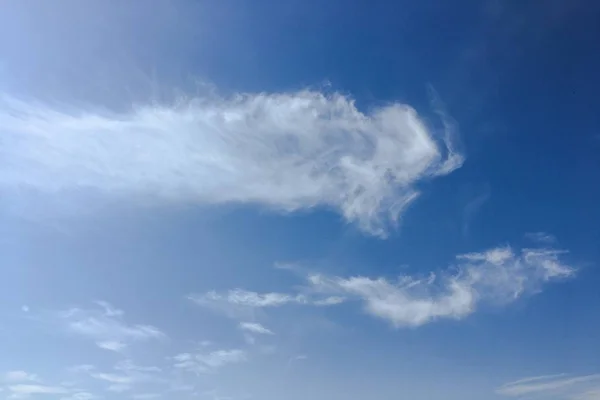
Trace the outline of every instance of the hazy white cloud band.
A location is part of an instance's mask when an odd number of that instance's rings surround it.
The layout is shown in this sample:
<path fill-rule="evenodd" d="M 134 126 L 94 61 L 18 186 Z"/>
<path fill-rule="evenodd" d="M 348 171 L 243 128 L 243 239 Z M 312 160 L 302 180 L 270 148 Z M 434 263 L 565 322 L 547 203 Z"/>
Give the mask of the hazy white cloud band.
<path fill-rule="evenodd" d="M 595 374 L 579 376 L 568 376 L 565 374 L 552 375 L 533 377 L 507 383 L 496 389 L 497 393 L 502 395 L 521 398 L 537 396 L 535 398 L 560 398 L 578 400 L 595 400 L 600 399 L 600 374 Z"/>
<path fill-rule="evenodd" d="M 363 113 L 357 109 L 352 99 L 341 94 L 306 90 L 297 92 L 270 94 L 243 94 L 227 98 L 193 98 L 172 106 L 154 105 L 141 106 L 125 114 L 114 114 L 87 108 L 74 109 L 18 100 L 0 95 L 0 185 L 11 187 L 23 185 L 46 191 L 66 189 L 91 188 L 113 194 L 141 194 L 151 199 L 208 204 L 235 202 L 260 204 L 288 212 L 323 205 L 338 210 L 347 221 L 357 222 L 362 229 L 375 235 L 385 235 L 387 225 L 397 221 L 402 211 L 418 194 L 415 184 L 424 179 L 449 173 L 462 165 L 463 157 L 454 151 L 453 130 L 449 128 L 437 135 L 428 128 L 410 106 L 394 103 Z"/>
<path fill-rule="evenodd" d="M 499 247 L 478 253 L 471 253 L 457 256 L 457 261 L 449 270 L 423 278 L 405 275 L 393 280 L 360 276 L 344 278 L 314 274 L 307 277 L 308 283 L 304 293 L 296 294 L 274 293 L 259 293 L 235 289 L 224 294 L 213 292 L 188 297 L 199 305 L 216 308 L 234 316 L 243 314 L 238 312 L 240 307 L 253 308 L 263 308 L 283 306 L 292 304 L 310 306 L 325 305 L 332 306 L 354 300 L 361 301 L 367 313 L 386 320 L 396 327 L 410 326 L 415 327 L 440 319 L 461 319 L 475 312 L 478 306 L 483 303 L 500 305 L 512 302 L 524 295 L 538 292 L 545 283 L 572 277 L 576 271 L 560 259 L 565 252 L 549 248 L 526 249 L 516 252 L 510 247 Z"/>

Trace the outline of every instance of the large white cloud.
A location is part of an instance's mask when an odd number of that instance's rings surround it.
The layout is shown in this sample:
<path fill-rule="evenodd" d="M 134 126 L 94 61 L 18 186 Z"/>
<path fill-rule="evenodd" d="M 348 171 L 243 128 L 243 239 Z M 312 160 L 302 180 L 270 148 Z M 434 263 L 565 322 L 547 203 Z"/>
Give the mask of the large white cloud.
<path fill-rule="evenodd" d="M 233 202 L 262 204 L 275 209 L 289 211 L 324 206 L 337 210 L 348 221 L 357 222 L 363 230 L 376 235 L 385 235 L 387 226 L 397 221 L 402 211 L 418 194 L 417 183 L 424 179 L 449 173 L 461 165 L 464 158 L 454 150 L 451 128 L 435 135 L 422 121 L 413 108 L 403 104 L 394 103 L 363 113 L 357 109 L 352 99 L 341 94 L 306 90 L 297 92 L 268 94 L 243 94 L 227 98 L 192 98 L 173 106 L 144 105 L 122 115 L 85 108 L 57 107 L 0 96 L 0 186 L 29 186 L 46 191 L 77 188 L 92 188 L 113 194 L 139 194 L 154 200 L 214 204 Z"/>

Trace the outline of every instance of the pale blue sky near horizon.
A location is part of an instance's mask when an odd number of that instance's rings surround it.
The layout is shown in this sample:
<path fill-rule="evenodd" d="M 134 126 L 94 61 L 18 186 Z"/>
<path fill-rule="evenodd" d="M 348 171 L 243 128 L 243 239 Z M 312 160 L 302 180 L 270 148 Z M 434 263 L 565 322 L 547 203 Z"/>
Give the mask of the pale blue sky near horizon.
<path fill-rule="evenodd" d="M 0 3 L 0 345 L 0 399 L 260 399 L 271 400 L 398 399 L 600 399 L 600 300 L 598 262 L 600 258 L 600 120 L 598 116 L 600 5 L 592 1 L 327 1 L 161 0 L 141 1 L 9 0 Z"/>

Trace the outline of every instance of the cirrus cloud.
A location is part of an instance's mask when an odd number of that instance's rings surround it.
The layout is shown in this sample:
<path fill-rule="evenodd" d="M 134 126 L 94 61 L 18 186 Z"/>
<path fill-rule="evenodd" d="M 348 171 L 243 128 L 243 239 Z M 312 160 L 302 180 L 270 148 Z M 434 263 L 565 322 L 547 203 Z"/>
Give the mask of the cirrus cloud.
<path fill-rule="evenodd" d="M 457 255 L 455 264 L 439 273 L 431 273 L 425 277 L 405 275 L 393 279 L 363 276 L 341 277 L 314 274 L 307 276 L 307 284 L 302 293 L 259 293 L 236 289 L 223 294 L 212 292 L 201 295 L 190 295 L 190 299 L 203 306 L 215 307 L 235 317 L 240 314 L 231 313 L 231 307 L 262 308 L 280 307 L 291 304 L 306 306 L 333 306 L 352 301 L 360 301 L 368 314 L 385 320 L 397 327 L 416 327 L 441 319 L 461 319 L 473 314 L 481 304 L 505 305 L 525 295 L 538 292 L 547 282 L 558 281 L 572 277 L 577 271 L 563 260 L 566 251 L 549 248 L 527 248 L 516 251 L 507 245 L 480 252 Z"/>
<path fill-rule="evenodd" d="M 123 114 L 113 114 L 88 108 L 76 109 L 23 101 L 0 95 L 0 156 L 3 166 L 0 170 L 0 185 L 6 187 L 29 186 L 42 191 L 89 188 L 118 195 L 142 195 L 146 198 L 171 202 L 193 202 L 199 204 L 241 203 L 262 205 L 282 211 L 293 211 L 321 206 L 336 210 L 348 221 L 357 223 L 362 230 L 374 235 L 385 236 L 390 225 L 398 221 L 403 211 L 419 194 L 417 184 L 426 179 L 450 173 L 462 165 L 463 157 L 455 149 L 453 129 L 437 134 L 429 129 L 413 108 L 404 104 L 392 103 L 365 113 L 357 108 L 353 99 L 342 94 L 303 90 L 298 92 L 278 93 L 239 94 L 226 99 L 213 97 L 188 99 L 175 105 L 143 105 Z"/>

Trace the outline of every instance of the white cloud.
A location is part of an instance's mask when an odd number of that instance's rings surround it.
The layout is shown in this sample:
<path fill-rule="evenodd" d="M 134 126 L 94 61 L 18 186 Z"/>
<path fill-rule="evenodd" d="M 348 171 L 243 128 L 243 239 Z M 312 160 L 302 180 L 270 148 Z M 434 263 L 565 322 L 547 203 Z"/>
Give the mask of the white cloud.
<path fill-rule="evenodd" d="M 525 237 L 530 240 L 537 243 L 546 244 L 552 244 L 557 242 L 557 240 L 555 236 L 547 233 L 545 232 L 532 232 L 525 234 Z"/>
<path fill-rule="evenodd" d="M 301 304 L 306 302 L 305 296 L 299 295 L 291 295 L 279 293 L 260 293 L 239 289 L 230 290 L 226 295 L 211 291 L 201 295 L 195 294 L 188 296 L 189 299 L 200 305 L 207 305 L 221 302 L 225 302 L 234 305 L 245 307 L 275 307 L 293 303 L 297 303 Z"/>
<path fill-rule="evenodd" d="M 76 392 L 71 395 L 67 397 L 62 397 L 61 400 L 91 400 L 96 399 L 99 397 L 89 392 Z"/>
<path fill-rule="evenodd" d="M 88 369 L 81 371 L 88 373 L 90 377 L 99 380 L 110 383 L 105 390 L 115 392 L 123 392 L 132 390 L 135 385 L 141 382 L 152 382 L 156 383 L 163 382 L 165 379 L 158 374 L 162 371 L 159 367 L 153 366 L 140 366 L 129 360 L 124 360 L 117 363 L 114 367 L 114 372 L 104 372 L 96 371 L 95 368 Z"/>
<path fill-rule="evenodd" d="M 313 302 L 314 305 L 319 306 L 329 306 L 341 304 L 347 300 L 345 297 L 337 296 L 330 296 L 323 299 L 315 300 Z"/>
<path fill-rule="evenodd" d="M 218 350 L 207 353 L 185 353 L 179 354 L 174 357 L 174 367 L 178 369 L 198 374 L 210 372 L 230 364 L 235 364 L 243 362 L 247 360 L 247 355 L 245 351 L 238 349 L 228 349 L 226 350 Z"/>
<path fill-rule="evenodd" d="M 239 324 L 240 329 L 245 330 L 252 333 L 259 334 L 273 335 L 274 333 L 270 330 L 262 325 L 258 323 L 243 322 Z"/>
<path fill-rule="evenodd" d="M 539 291 L 544 283 L 571 277 L 576 271 L 560 259 L 566 252 L 553 249 L 524 249 L 516 253 L 508 245 L 477 253 L 472 253 L 456 256 L 457 263 L 448 270 L 439 274 L 432 273 L 427 277 L 401 276 L 394 280 L 361 276 L 343 278 L 314 274 L 307 277 L 308 285 L 303 294 L 268 293 L 262 294 L 237 289 L 224 294 L 213 292 L 192 298 L 204 306 L 212 302 L 255 307 L 271 307 L 289 304 L 316 305 L 334 305 L 356 299 L 363 302 L 365 310 L 370 314 L 388 321 L 397 327 L 408 326 L 416 327 L 440 319 L 461 319 L 473 313 L 481 303 L 502 304 L 510 303 L 523 295 Z M 324 299 L 315 296 L 326 295 Z"/>
<path fill-rule="evenodd" d="M 122 351 L 126 346 L 127 345 L 122 342 L 118 341 L 103 341 L 99 342 L 96 342 L 96 345 L 101 348 L 107 350 L 118 352 Z"/>
<path fill-rule="evenodd" d="M 122 311 L 111 307 L 107 302 L 100 302 L 102 310 L 93 309 L 89 310 L 74 308 L 68 310 L 60 313 L 61 319 L 66 323 L 69 330 L 80 335 L 93 339 L 100 348 L 113 351 L 120 351 L 130 342 L 165 338 L 165 334 L 155 327 L 148 325 L 132 324 L 128 324 L 124 319 Z"/>
<path fill-rule="evenodd" d="M 114 307 L 109 303 L 105 301 L 96 301 L 95 303 L 104 309 L 104 314 L 109 317 L 114 317 L 123 316 L 125 312 L 121 310 Z"/>
<path fill-rule="evenodd" d="M 130 384 L 133 382 L 133 378 L 129 376 L 125 375 L 121 375 L 110 373 L 103 373 L 97 372 L 99 373 L 92 373 L 90 376 L 96 379 L 103 380 L 111 383 L 118 384 Z"/>
<path fill-rule="evenodd" d="M 64 394 L 70 392 L 67 388 L 60 386 L 53 386 L 37 384 L 18 384 L 9 386 L 8 389 L 11 393 L 17 397 L 22 397 L 39 394 L 41 395 L 48 394 Z"/>
<path fill-rule="evenodd" d="M 243 319 L 252 316 L 251 309 L 279 307 L 292 304 L 299 305 L 330 306 L 336 305 L 341 303 L 345 300 L 342 296 L 313 297 L 302 294 L 289 294 L 273 292 L 265 293 L 261 293 L 239 289 L 240 288 L 221 293 L 210 291 L 204 294 L 192 294 L 188 296 L 188 299 L 201 306 L 212 308 L 223 312 L 231 317 Z"/>
<path fill-rule="evenodd" d="M 142 393 L 138 394 L 135 394 L 131 396 L 133 399 L 140 400 L 144 400 L 155 399 L 161 397 L 161 395 L 157 393 Z"/>
<path fill-rule="evenodd" d="M 112 384 L 107 387 L 106 390 L 117 393 L 120 393 L 128 391 L 132 389 L 132 386 L 128 384 L 124 384 L 116 383 L 117 384 Z"/>
<path fill-rule="evenodd" d="M 570 277 L 575 273 L 574 269 L 562 263 L 559 258 L 562 252 L 550 249 L 524 249 L 517 255 L 510 247 L 493 248 L 481 253 L 474 253 L 458 256 L 455 274 L 431 275 L 423 280 L 408 276 L 400 277 L 395 283 L 383 278 L 372 279 L 367 277 L 333 278 L 327 282 L 330 288 L 336 288 L 347 294 L 353 294 L 364 300 L 366 312 L 387 320 L 396 326 L 419 326 L 440 318 L 461 319 L 473 313 L 481 302 L 508 303 L 527 293 L 536 291 L 547 281 Z"/>
<path fill-rule="evenodd" d="M 585 394 L 593 394 L 594 390 L 588 390 L 586 385 L 593 383 L 597 383 L 600 379 L 600 374 L 587 375 L 583 376 L 565 377 L 564 373 L 557 375 L 552 375 L 521 379 L 516 381 L 505 384 L 498 388 L 496 392 L 505 396 L 518 397 L 535 394 L 539 396 L 546 396 L 550 397 L 558 395 L 567 396 L 574 399 L 585 398 Z"/>
<path fill-rule="evenodd" d="M 43 191 L 86 187 L 117 195 L 142 195 L 147 199 L 172 202 L 193 202 L 202 204 L 245 203 L 261 204 L 278 210 L 291 211 L 323 206 L 336 210 L 348 221 L 357 223 L 361 229 L 374 235 L 385 236 L 389 224 L 396 223 L 404 210 L 418 195 L 417 184 L 421 181 L 451 172 L 462 165 L 463 157 L 454 151 L 453 131 L 449 130 L 438 135 L 429 130 L 411 106 L 395 103 L 373 109 L 367 114 L 358 110 L 352 99 L 341 94 L 305 90 L 296 92 L 269 94 L 239 94 L 228 99 L 212 98 L 190 99 L 174 106 L 144 105 L 119 115 L 90 109 L 68 110 L 32 102 L 26 102 L 0 95 L 0 134 L 8 145 L 0 147 L 0 156 L 9 167 L 0 171 L 0 185 L 8 187 L 30 186 Z"/>
<path fill-rule="evenodd" d="M 4 376 L 4 380 L 8 382 L 28 382 L 26 381 L 35 382 L 40 380 L 35 374 L 28 373 L 25 371 L 17 370 L 7 372 Z"/>

